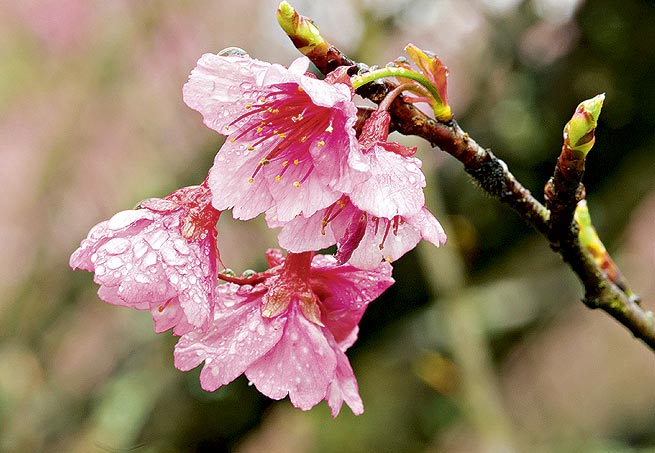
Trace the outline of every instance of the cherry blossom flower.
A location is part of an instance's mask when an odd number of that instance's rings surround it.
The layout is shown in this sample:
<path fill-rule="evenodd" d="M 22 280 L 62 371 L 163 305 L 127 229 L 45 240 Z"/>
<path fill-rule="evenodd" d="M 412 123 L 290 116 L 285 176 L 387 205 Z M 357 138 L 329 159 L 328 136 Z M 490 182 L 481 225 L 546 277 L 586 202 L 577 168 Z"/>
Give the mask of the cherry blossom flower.
<path fill-rule="evenodd" d="M 437 219 L 423 206 L 414 214 L 407 216 L 396 215 L 390 218 L 374 216 L 356 207 L 345 195 L 333 205 L 316 213 L 309 218 L 300 216 L 284 224 L 278 238 L 280 246 L 292 252 L 321 249 L 337 244 L 338 248 L 336 256 L 339 263 L 347 263 L 361 269 L 375 269 L 381 261 L 393 262 L 415 247 L 421 239 L 426 240 L 438 247 L 446 242 L 446 234 Z"/>
<path fill-rule="evenodd" d="M 416 150 L 385 141 L 390 118 L 387 112 L 378 110 L 367 121 L 361 134 L 360 141 L 369 169 L 368 178 L 327 208 L 321 210 L 310 216 L 299 216 L 288 222 L 279 222 L 270 216 L 268 225 L 283 227 L 278 239 L 280 245 L 289 251 L 297 253 L 309 250 L 317 250 L 338 244 L 337 260 L 341 264 L 346 262 L 361 269 L 375 269 L 381 260 L 394 261 L 416 246 L 422 238 L 438 246 L 445 244 L 446 236 L 440 223 L 426 208 L 423 190 L 426 183 L 421 167 L 421 161 L 411 156 Z"/>
<path fill-rule="evenodd" d="M 108 303 L 150 311 L 155 323 L 155 332 L 161 332 L 172 328 L 175 334 L 180 335 L 192 329 L 205 328 L 211 319 L 212 305 L 216 284 L 217 263 L 219 258 L 216 242 L 217 234 L 215 226 L 220 214 L 211 204 L 211 194 L 208 187 L 204 185 L 181 188 L 163 199 L 150 199 L 141 203 L 142 209 L 122 211 L 92 228 L 88 236 L 70 258 L 70 266 L 74 269 L 82 269 L 96 273 L 93 280 L 100 285 L 98 296 Z"/>
<path fill-rule="evenodd" d="M 353 371 L 344 352 L 355 342 L 358 331 L 358 324 L 369 302 L 376 298 L 393 283 L 390 264 L 382 262 L 375 270 L 363 271 L 350 266 L 337 266 L 335 257 L 322 255 L 313 256 L 313 252 L 290 254 L 285 259 L 279 250 L 267 251 L 270 269 L 251 281 L 252 285 L 225 284 L 218 287 L 213 321 L 207 332 L 191 331 L 182 336 L 175 349 L 175 366 L 181 370 L 187 371 L 205 362 L 199 378 L 203 389 L 213 391 L 243 374 L 265 395 L 274 399 L 282 399 L 288 395 L 293 405 L 306 411 L 323 400 L 327 401 L 332 413 L 336 417 L 344 400 L 357 416 L 364 411 Z"/>
<path fill-rule="evenodd" d="M 208 181 L 213 192 L 213 205 L 220 210 L 233 209 L 234 218 L 249 219 L 269 210 L 280 221 L 290 220 L 300 214 L 309 216 L 335 202 L 343 193 L 351 191 L 363 178 L 362 172 L 367 170 L 353 127 L 357 118 L 357 109 L 352 101 L 353 89 L 343 67 L 321 80 L 306 72 L 310 61 L 304 57 L 296 60 L 289 68 L 261 61 L 242 55 L 225 55 L 204 54 L 184 87 L 184 99 L 187 104 L 201 113 L 207 126 L 228 137 L 215 159 Z"/>

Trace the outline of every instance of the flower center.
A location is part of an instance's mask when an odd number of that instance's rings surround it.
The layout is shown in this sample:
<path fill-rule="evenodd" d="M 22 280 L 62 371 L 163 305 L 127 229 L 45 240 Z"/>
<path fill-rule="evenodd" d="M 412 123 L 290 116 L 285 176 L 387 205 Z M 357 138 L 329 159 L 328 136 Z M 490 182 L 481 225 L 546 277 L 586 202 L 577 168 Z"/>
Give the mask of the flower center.
<path fill-rule="evenodd" d="M 263 167 L 273 164 L 278 168 L 274 179 L 279 182 L 291 166 L 301 166 L 304 170 L 304 174 L 292 183 L 297 188 L 306 180 L 313 170 L 314 163 L 309 149 L 323 147 L 333 131 L 333 109 L 315 105 L 305 91 L 295 83 L 276 84 L 266 96 L 261 96 L 256 104 L 246 104 L 247 111 L 227 126 L 226 130 L 237 128 L 236 132 L 229 137 L 230 142 L 242 142 L 246 152 L 259 152 L 262 156 L 258 162 L 249 180 L 252 183 Z"/>

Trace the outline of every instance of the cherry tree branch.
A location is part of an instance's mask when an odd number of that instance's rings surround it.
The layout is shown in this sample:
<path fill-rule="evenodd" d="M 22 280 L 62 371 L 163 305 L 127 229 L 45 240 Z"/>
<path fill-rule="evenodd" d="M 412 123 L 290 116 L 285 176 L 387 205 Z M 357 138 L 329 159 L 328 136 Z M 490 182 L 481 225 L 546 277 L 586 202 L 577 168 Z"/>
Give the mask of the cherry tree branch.
<path fill-rule="evenodd" d="M 546 187 L 547 207 L 535 198 L 514 176 L 503 161 L 477 143 L 454 120 L 436 121 L 399 96 L 392 103 L 389 110 L 392 118 L 392 127 L 403 134 L 422 137 L 432 145 L 450 154 L 462 163 L 465 171 L 473 177 L 485 192 L 512 208 L 525 222 L 533 227 L 547 239 L 552 249 L 557 252 L 579 278 L 584 288 L 583 302 L 590 308 L 603 310 L 655 351 L 655 315 L 640 306 L 638 297 L 628 289 L 620 273 L 600 242 L 600 246 L 606 255 L 603 262 L 612 264 L 614 272 L 609 272 L 593 254 L 593 249 L 581 243 L 578 226 L 574 218 L 576 203 L 584 197 L 584 187 L 580 184 L 584 168 L 584 159 L 572 158 L 566 140 L 552 179 Z M 288 23 L 294 26 L 283 27 L 290 36 L 295 46 L 312 61 L 319 71 L 326 74 L 341 66 L 349 66 L 351 74 L 367 72 L 368 66 L 355 62 L 322 38 L 314 23 L 294 12 L 282 11 L 290 14 Z M 386 80 L 382 80 L 363 85 L 357 90 L 358 94 L 377 103 L 381 102 L 396 85 Z M 362 110 L 359 115 L 365 115 L 366 111 Z"/>

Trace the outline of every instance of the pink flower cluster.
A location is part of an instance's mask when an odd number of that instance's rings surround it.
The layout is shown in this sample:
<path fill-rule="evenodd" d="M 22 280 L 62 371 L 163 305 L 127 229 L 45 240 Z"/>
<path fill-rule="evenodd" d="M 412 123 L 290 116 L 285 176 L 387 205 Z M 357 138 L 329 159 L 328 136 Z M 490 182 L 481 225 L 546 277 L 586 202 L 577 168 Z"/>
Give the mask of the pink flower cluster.
<path fill-rule="evenodd" d="M 170 329 L 180 338 L 175 349 L 175 366 L 185 372 L 205 362 L 199 379 L 204 390 L 213 391 L 243 374 L 264 394 L 276 400 L 288 396 L 294 406 L 307 410 L 325 399 L 335 417 L 345 401 L 356 415 L 364 412 L 355 377 L 345 353 L 357 338 L 358 324 L 368 304 L 393 284 L 390 264 L 425 239 L 439 246 L 447 239 L 439 223 L 426 208 L 423 191 L 426 181 L 413 149 L 387 141 L 389 114 L 381 108 L 368 118 L 361 131 L 356 131 L 357 108 L 353 101 L 354 91 L 345 70 L 336 70 L 321 81 L 307 72 L 309 61 L 301 57 L 287 68 L 241 55 L 206 55 L 202 56 L 184 88 L 184 102 L 201 113 L 206 125 L 227 137 L 204 183 L 199 186 L 182 188 L 164 198 L 144 201 L 137 210 L 123 211 L 94 227 L 71 257 L 71 268 L 94 272 L 100 298 L 109 303 L 151 311 L 157 333 Z M 268 270 L 239 278 L 218 270 L 223 266 L 218 253 L 216 224 L 222 211 L 231 210 L 235 218 L 247 220 L 264 213 L 270 228 L 280 228 L 279 245 L 288 251 L 268 250 Z M 335 256 L 315 255 L 316 251 L 337 244 Z"/>

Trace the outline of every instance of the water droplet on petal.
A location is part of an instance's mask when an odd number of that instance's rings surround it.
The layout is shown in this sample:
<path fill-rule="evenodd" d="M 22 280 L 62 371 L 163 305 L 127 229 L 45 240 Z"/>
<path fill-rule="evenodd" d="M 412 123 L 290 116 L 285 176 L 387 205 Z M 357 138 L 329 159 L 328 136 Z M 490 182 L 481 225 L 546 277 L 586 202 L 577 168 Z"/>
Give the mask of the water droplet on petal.
<path fill-rule="evenodd" d="M 133 247 L 134 259 L 140 259 L 148 250 L 148 246 L 147 244 L 144 240 L 140 240 L 134 244 Z"/>
<path fill-rule="evenodd" d="M 134 275 L 134 280 L 138 283 L 149 283 L 150 281 L 149 277 L 147 275 L 140 273 L 138 273 Z"/>
<path fill-rule="evenodd" d="M 107 260 L 105 264 L 106 264 L 107 268 L 112 269 L 117 269 L 123 266 L 124 263 L 122 259 L 117 256 L 112 256 Z"/>
<path fill-rule="evenodd" d="M 174 248 L 181 254 L 186 255 L 190 253 L 190 249 L 187 242 L 181 238 L 177 238 L 174 242 Z"/>
<path fill-rule="evenodd" d="M 123 238 L 117 237 L 108 241 L 102 248 L 107 254 L 112 255 L 117 255 L 122 254 L 129 250 L 131 246 L 130 240 Z"/>
<path fill-rule="evenodd" d="M 116 231 L 124 228 L 141 219 L 149 217 L 147 211 L 141 210 L 125 210 L 127 211 L 122 211 L 116 214 L 110 219 L 107 222 L 107 227 L 112 230 Z"/>
<path fill-rule="evenodd" d="M 241 286 L 237 289 L 236 294 L 239 296 L 246 296 L 252 292 L 253 287 L 250 285 L 244 285 L 242 286 Z"/>
<path fill-rule="evenodd" d="M 162 248 L 160 252 L 164 262 L 172 266 L 176 266 L 185 264 L 185 260 L 173 247 L 168 246 L 163 248 Z"/>
<path fill-rule="evenodd" d="M 164 230 L 159 230 L 152 233 L 149 237 L 145 238 L 152 248 L 156 250 L 160 248 L 166 242 L 169 237 L 168 231 Z"/>
<path fill-rule="evenodd" d="M 147 253 L 143 259 L 143 266 L 147 268 L 148 267 L 152 266 L 157 263 L 157 255 L 155 252 L 151 251 Z"/>

